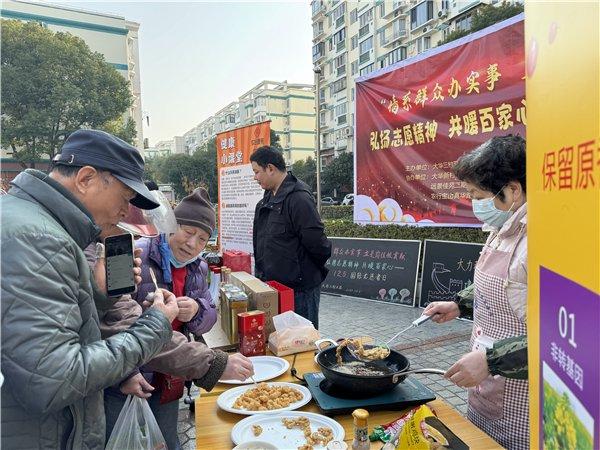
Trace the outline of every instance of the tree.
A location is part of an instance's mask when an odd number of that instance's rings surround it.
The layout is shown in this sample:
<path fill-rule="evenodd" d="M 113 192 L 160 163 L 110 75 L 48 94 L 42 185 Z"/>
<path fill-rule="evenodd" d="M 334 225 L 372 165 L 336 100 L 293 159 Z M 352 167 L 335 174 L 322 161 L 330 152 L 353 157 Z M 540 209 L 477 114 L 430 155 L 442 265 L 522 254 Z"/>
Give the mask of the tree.
<path fill-rule="evenodd" d="M 270 146 L 278 150 L 283 152 L 283 148 L 280 143 L 280 137 L 274 130 L 270 129 Z"/>
<path fill-rule="evenodd" d="M 471 20 L 471 26 L 470 30 L 456 30 L 450 33 L 441 43 L 444 44 L 485 28 L 496 23 L 519 14 L 525 10 L 522 4 L 511 4 L 504 2 L 498 7 L 488 4 L 480 6 L 473 14 Z"/>
<path fill-rule="evenodd" d="M 292 165 L 291 169 L 293 174 L 299 179 L 303 181 L 311 188 L 312 192 L 316 192 L 316 161 L 313 157 L 308 157 L 305 161 L 301 160 L 297 161 Z"/>
<path fill-rule="evenodd" d="M 120 138 L 121 139 L 133 145 L 134 141 L 137 136 L 136 124 L 134 120 L 130 117 L 125 120 L 119 118 L 108 122 L 98 128 Z"/>
<path fill-rule="evenodd" d="M 52 158 L 66 137 L 74 131 L 82 127 L 99 128 L 122 117 L 133 102 L 127 82 L 114 68 L 108 65 L 100 53 L 92 52 L 83 40 L 67 33 L 53 32 L 34 22 L 25 23 L 13 20 L 2 20 L 1 44 L 2 48 L 1 60 L 2 68 L 1 104 L 2 146 L 12 149 L 14 157 L 20 161 L 24 167 L 45 155 Z M 123 131 L 128 130 L 125 124 Z"/>
<path fill-rule="evenodd" d="M 210 197 L 213 202 L 217 202 L 218 188 L 216 154 L 216 138 L 210 140 L 202 147 L 197 148 L 193 155 L 177 154 L 164 157 L 159 157 L 146 161 L 145 168 L 145 177 L 159 183 L 171 184 L 177 198 L 181 198 L 190 193 L 197 187 L 204 187 L 209 193 Z"/>
<path fill-rule="evenodd" d="M 353 192 L 353 176 L 354 170 L 353 153 L 343 153 L 336 158 L 328 165 L 324 168 L 322 176 L 322 189 L 323 193 L 328 193 L 332 195 L 336 190 L 338 196 L 348 193 Z"/>

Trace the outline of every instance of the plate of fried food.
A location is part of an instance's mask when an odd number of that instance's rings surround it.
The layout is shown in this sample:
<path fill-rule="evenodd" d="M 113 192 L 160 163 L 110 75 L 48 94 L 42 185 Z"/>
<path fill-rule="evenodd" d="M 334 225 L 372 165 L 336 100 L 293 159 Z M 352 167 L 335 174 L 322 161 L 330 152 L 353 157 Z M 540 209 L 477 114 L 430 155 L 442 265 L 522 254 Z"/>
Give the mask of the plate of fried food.
<path fill-rule="evenodd" d="M 343 441 L 345 434 L 343 427 L 336 421 L 326 416 L 314 413 L 298 411 L 291 411 L 275 414 L 259 414 L 248 417 L 240 421 L 232 428 L 231 439 L 236 445 L 243 442 L 259 439 L 264 442 L 271 444 L 280 449 L 297 449 L 301 450 L 316 449 L 325 449 L 332 440 Z"/>
<path fill-rule="evenodd" d="M 220 394 L 217 400 L 217 405 L 222 409 L 229 412 L 246 415 L 251 415 L 261 413 L 274 413 L 284 411 L 292 411 L 306 405 L 312 398 L 310 391 L 306 388 L 297 384 L 282 382 L 274 382 L 270 383 L 259 383 L 256 385 L 246 385 L 230 389 Z"/>

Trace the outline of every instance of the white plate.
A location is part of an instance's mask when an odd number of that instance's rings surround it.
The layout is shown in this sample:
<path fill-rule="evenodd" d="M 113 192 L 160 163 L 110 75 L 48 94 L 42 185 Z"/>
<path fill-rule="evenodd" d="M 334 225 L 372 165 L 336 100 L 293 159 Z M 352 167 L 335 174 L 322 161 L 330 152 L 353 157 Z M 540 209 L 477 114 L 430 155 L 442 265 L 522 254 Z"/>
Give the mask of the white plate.
<path fill-rule="evenodd" d="M 255 356 L 249 358 L 253 364 L 255 373 L 254 378 L 257 382 L 267 381 L 275 378 L 285 373 L 289 367 L 289 362 L 285 359 L 273 356 Z M 243 381 L 235 380 L 219 380 L 219 383 L 239 385 L 253 383 L 253 381 L 249 378 Z"/>
<path fill-rule="evenodd" d="M 252 384 L 229 389 L 221 394 L 217 399 L 217 405 L 222 409 L 229 412 L 246 415 L 251 415 L 260 413 L 265 414 L 277 413 L 283 411 L 292 411 L 306 405 L 312 398 L 310 391 L 306 388 L 297 384 L 282 382 L 275 382 L 267 384 L 270 386 L 285 386 L 293 388 L 301 392 L 304 398 L 284 408 L 266 411 L 253 411 L 234 408 L 233 405 L 238 397 L 248 390 L 256 387 Z"/>
<path fill-rule="evenodd" d="M 232 441 L 236 444 L 257 439 L 274 445 L 280 449 L 295 449 L 306 443 L 302 430 L 297 428 L 291 429 L 287 429 L 282 422 L 282 418 L 297 418 L 301 416 L 306 417 L 310 420 L 312 430 L 316 432 L 319 427 L 328 427 L 333 430 L 334 440 L 343 441 L 345 436 L 344 428 L 336 421 L 328 417 L 315 413 L 296 411 L 274 414 L 260 414 L 248 417 L 240 421 L 232 428 L 231 435 Z M 253 435 L 252 425 L 260 425 L 263 430 L 262 434 L 257 437 Z M 323 449 L 323 446 L 315 446 L 315 449 Z"/>

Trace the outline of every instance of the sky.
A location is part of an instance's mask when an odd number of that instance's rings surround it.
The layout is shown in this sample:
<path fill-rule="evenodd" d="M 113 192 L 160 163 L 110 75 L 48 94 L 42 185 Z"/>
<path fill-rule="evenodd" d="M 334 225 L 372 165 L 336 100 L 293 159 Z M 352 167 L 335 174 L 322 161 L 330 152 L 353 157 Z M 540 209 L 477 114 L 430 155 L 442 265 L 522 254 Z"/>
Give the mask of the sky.
<path fill-rule="evenodd" d="M 312 60 L 312 32 L 309 1 L 259 2 L 242 1 L 236 2 L 206 1 L 170 2 L 115 2 L 76 2 L 59 0 L 52 3 L 123 16 L 127 19 L 140 23 L 139 40 L 141 75 L 142 109 L 150 117 L 150 127 L 145 126 L 144 133 L 151 145 L 183 134 L 264 80 L 282 81 L 287 80 L 292 83 L 313 83 Z"/>

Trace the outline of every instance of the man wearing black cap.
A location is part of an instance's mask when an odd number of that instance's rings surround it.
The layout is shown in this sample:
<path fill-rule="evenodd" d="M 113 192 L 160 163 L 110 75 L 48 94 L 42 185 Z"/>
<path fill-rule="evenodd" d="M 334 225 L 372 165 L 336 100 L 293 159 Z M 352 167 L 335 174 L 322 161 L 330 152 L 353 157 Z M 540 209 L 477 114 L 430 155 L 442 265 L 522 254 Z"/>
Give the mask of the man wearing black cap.
<path fill-rule="evenodd" d="M 94 278 L 82 250 L 95 240 L 101 231 L 112 228 L 127 214 L 129 203 L 144 209 L 158 207 L 142 180 L 144 163 L 137 149 L 109 134 L 94 130 L 80 130 L 71 134 L 56 157 L 50 175 L 29 168 L 16 177 L 9 192 L 0 199 L 1 214 L 2 370 L 5 380 L 1 390 L 2 414 L 1 443 L 7 448 L 39 448 L 104 449 L 105 429 L 102 389 L 117 382 L 158 353 L 172 337 L 170 323 L 179 313 L 174 295 L 165 290 L 157 293 L 153 305 L 128 330 L 101 341 L 97 311 L 108 309 L 116 301 L 107 297 L 105 281 L 101 275 Z M 136 267 L 134 271 L 139 282 L 140 268 Z"/>

